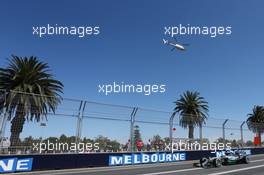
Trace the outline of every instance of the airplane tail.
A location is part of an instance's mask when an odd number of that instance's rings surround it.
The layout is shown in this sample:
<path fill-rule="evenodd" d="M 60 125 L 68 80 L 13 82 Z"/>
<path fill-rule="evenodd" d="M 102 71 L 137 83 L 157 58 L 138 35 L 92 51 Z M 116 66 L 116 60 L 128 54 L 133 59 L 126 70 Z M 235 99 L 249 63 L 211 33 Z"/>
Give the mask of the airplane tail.
<path fill-rule="evenodd" d="M 163 43 L 166 44 L 168 44 L 168 40 L 163 39 Z"/>

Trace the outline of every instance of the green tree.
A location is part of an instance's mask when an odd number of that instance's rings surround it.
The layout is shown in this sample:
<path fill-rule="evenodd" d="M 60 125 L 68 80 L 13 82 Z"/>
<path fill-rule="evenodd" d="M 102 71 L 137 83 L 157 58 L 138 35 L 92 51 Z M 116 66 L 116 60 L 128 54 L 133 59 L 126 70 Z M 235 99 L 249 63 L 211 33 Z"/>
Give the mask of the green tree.
<path fill-rule="evenodd" d="M 250 140 L 249 139 L 246 143 L 246 146 L 250 147 L 248 146 L 253 146 L 255 144 Z"/>
<path fill-rule="evenodd" d="M 250 130 L 258 135 L 260 140 L 260 146 L 261 144 L 261 135 L 264 131 L 264 107 L 262 106 L 257 106 L 259 105 L 255 106 L 254 107 L 252 111 L 253 112 L 248 114 L 248 118 L 246 122 L 248 126 L 249 130 Z"/>
<path fill-rule="evenodd" d="M 231 143 L 231 147 L 234 148 L 238 148 L 239 146 L 239 145 L 236 140 L 232 140 Z"/>
<path fill-rule="evenodd" d="M 62 93 L 63 85 L 60 81 L 56 80 L 50 72 L 48 64 L 39 61 L 37 57 L 32 56 L 28 58 L 25 57 L 12 56 L 6 68 L 0 68 L 0 89 L 4 89 L 6 92 L 0 95 L 0 97 L 3 97 L 7 100 L 0 100 L 0 110 L 5 108 L 9 115 L 9 120 L 11 120 L 11 136 L 10 138 L 11 146 L 19 146 L 19 140 L 20 134 L 23 130 L 23 127 L 26 120 L 32 121 L 34 120 L 38 122 L 43 119 L 45 119 L 48 112 L 50 111 L 55 112 L 56 107 L 60 103 L 61 99 L 60 93 Z"/>
<path fill-rule="evenodd" d="M 160 135 L 154 135 L 152 139 L 151 145 L 153 146 L 156 151 L 160 151 L 163 150 L 165 145 L 163 144 L 165 144 L 163 139 L 162 139 Z"/>
<path fill-rule="evenodd" d="M 34 139 L 32 136 L 31 136 L 24 138 L 23 142 L 25 144 L 23 145 L 32 146 L 33 145 Z"/>
<path fill-rule="evenodd" d="M 169 137 L 165 137 L 164 140 L 164 145 L 166 142 L 167 145 L 170 144 L 170 138 Z"/>
<path fill-rule="evenodd" d="M 115 140 L 111 140 L 109 144 L 111 145 L 111 148 L 113 152 L 118 152 L 120 150 L 121 144 Z"/>
<path fill-rule="evenodd" d="M 175 102 L 174 102 L 176 106 L 174 110 L 173 116 L 174 115 L 179 112 L 180 116 L 180 125 L 184 128 L 188 128 L 189 130 L 188 138 L 193 140 L 194 136 L 194 128 L 198 126 L 201 126 L 207 120 L 208 110 L 208 102 L 206 102 L 204 98 L 200 96 L 201 95 L 197 92 L 193 92 L 187 91 L 182 95 L 181 94 L 180 99 Z"/>
<path fill-rule="evenodd" d="M 96 138 L 95 139 L 94 143 L 99 143 L 99 147 L 101 151 L 102 149 L 104 152 L 113 151 L 118 151 L 120 147 L 120 143 L 119 143 L 116 141 L 114 140 L 112 141 L 108 138 L 100 135 Z"/>
<path fill-rule="evenodd" d="M 58 140 L 62 143 L 68 143 L 68 137 L 64 134 L 62 134 L 59 138 Z"/>
<path fill-rule="evenodd" d="M 87 143 L 93 143 L 95 142 L 91 139 L 84 137 L 82 140 L 82 142 L 86 144 Z"/>
<path fill-rule="evenodd" d="M 138 141 L 142 141 L 140 130 L 138 125 L 135 125 L 134 128 L 134 144 L 135 146 Z"/>

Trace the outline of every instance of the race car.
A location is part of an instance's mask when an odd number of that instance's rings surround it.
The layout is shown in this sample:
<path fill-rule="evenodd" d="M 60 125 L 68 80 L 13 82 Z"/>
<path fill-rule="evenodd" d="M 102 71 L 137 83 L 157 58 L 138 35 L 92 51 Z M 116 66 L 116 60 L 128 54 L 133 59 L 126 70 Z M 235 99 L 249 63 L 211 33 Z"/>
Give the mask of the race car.
<path fill-rule="evenodd" d="M 199 163 L 195 163 L 194 166 L 199 166 L 205 168 L 220 167 L 223 165 L 239 164 L 243 163 L 247 164 L 249 163 L 249 159 L 247 155 L 244 151 L 240 150 L 233 151 L 229 150 L 226 151 L 222 153 L 224 154 L 220 157 L 205 157 L 201 158 Z"/>
<path fill-rule="evenodd" d="M 224 155 L 222 157 L 221 155 L 222 163 L 223 165 L 238 164 L 244 163 L 247 164 L 249 163 L 249 158 L 244 151 L 240 150 L 235 150 L 237 151 L 226 151 Z"/>

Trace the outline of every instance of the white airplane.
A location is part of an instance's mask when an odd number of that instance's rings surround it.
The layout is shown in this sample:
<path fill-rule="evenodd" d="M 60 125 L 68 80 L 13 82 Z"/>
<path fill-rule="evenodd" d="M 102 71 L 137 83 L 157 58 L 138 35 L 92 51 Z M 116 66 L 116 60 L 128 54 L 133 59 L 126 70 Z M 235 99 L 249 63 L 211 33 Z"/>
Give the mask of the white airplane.
<path fill-rule="evenodd" d="M 175 48 L 182 51 L 185 51 L 187 49 L 183 46 L 187 46 L 190 44 L 181 44 L 176 41 L 176 38 L 175 41 L 177 42 L 172 42 L 168 40 L 163 39 L 163 43 L 166 45 L 170 45 L 174 48 L 171 49 L 172 52 Z"/>

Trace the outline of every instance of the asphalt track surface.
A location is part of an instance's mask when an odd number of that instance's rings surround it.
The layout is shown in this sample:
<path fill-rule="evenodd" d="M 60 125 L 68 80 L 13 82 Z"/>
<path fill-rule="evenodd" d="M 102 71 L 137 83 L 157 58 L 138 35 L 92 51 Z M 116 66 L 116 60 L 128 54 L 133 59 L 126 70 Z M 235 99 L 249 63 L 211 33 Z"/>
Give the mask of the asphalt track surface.
<path fill-rule="evenodd" d="M 189 161 L 170 163 L 152 164 L 140 165 L 117 167 L 113 167 L 91 168 L 73 169 L 63 170 L 39 171 L 37 172 L 15 173 L 15 175 L 264 175 L 264 154 L 260 155 L 251 156 L 250 159 L 251 162 L 248 164 L 241 164 L 235 165 L 223 166 L 219 168 L 213 168 L 205 169 L 198 167 L 193 167 L 193 163 L 198 161 Z"/>

